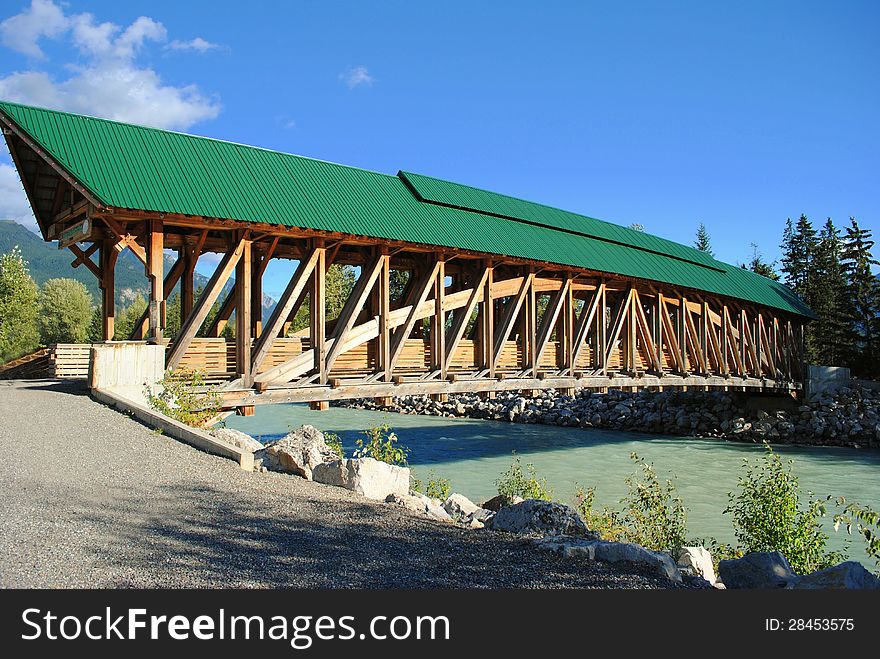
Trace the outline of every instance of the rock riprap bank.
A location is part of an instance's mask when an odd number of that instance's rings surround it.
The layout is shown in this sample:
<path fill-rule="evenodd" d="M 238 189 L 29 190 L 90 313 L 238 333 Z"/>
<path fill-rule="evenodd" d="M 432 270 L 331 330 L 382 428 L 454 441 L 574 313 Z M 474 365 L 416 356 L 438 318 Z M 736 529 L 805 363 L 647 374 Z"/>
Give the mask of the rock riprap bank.
<path fill-rule="evenodd" d="M 727 392 L 678 391 L 658 392 L 628 392 L 612 390 L 604 394 L 582 389 L 573 396 L 560 394 L 553 390 L 540 391 L 529 397 L 517 392 L 500 392 L 495 399 L 486 399 L 474 394 L 459 394 L 442 403 L 425 396 L 394 397 L 390 405 L 381 405 L 370 399 L 338 402 L 338 406 L 414 414 L 496 420 L 511 422 L 726 439 L 746 441 L 875 448 L 880 445 L 880 391 L 853 384 L 802 402 L 780 398 L 747 399 L 743 394 Z"/>

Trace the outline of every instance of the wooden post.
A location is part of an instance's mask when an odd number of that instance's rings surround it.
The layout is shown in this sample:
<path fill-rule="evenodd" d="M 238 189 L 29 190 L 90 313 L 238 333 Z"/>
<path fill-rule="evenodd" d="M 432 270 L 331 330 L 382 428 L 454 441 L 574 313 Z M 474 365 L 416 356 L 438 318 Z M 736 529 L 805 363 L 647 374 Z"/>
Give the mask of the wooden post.
<path fill-rule="evenodd" d="M 251 299 L 251 334 L 254 339 L 259 338 L 262 332 L 262 276 L 264 271 L 263 258 L 260 252 L 256 249 L 252 248 L 253 254 L 253 263 L 251 269 L 251 291 L 250 295 Z"/>
<path fill-rule="evenodd" d="M 494 269 L 490 260 L 486 260 L 484 264 L 487 273 L 484 286 L 480 312 L 480 346 L 481 364 L 483 368 L 488 369 L 490 378 L 495 378 L 494 341 L 494 305 L 491 295 L 491 291 L 494 275 Z"/>
<path fill-rule="evenodd" d="M 251 371 L 251 333 L 252 327 L 251 320 L 252 304 L 251 300 L 253 279 L 252 274 L 253 261 L 252 256 L 252 241 L 244 238 L 242 253 L 236 267 L 235 289 L 236 301 L 236 375 L 241 378 L 243 387 L 250 387 L 253 381 Z"/>
<path fill-rule="evenodd" d="M 376 290 L 378 301 L 378 312 L 377 371 L 381 375 L 381 379 L 386 382 L 391 382 L 391 343 L 389 319 L 390 309 L 390 259 L 388 247 L 384 245 L 379 248 L 379 257 L 381 261 L 381 271 L 377 281 Z"/>
<path fill-rule="evenodd" d="M 598 332 L 597 339 L 598 347 L 597 345 L 598 361 L 596 365 L 601 371 L 603 375 L 607 375 L 607 325 L 608 321 L 607 314 L 607 289 L 603 278 L 601 288 L 601 297 L 599 303 L 599 315 L 597 319 L 597 328 Z"/>
<path fill-rule="evenodd" d="M 729 313 L 727 304 L 722 304 L 721 335 L 722 374 L 726 377 L 728 377 L 730 372 L 729 367 L 728 354 L 729 350 L 728 327 L 730 322 L 729 319 Z"/>
<path fill-rule="evenodd" d="M 103 240 L 99 255 L 101 276 L 100 285 L 102 292 L 102 337 L 104 341 L 110 341 L 114 339 L 115 327 L 115 268 L 118 252 L 114 247 L 115 240 Z"/>
<path fill-rule="evenodd" d="M 681 357 L 681 361 L 684 373 L 686 374 L 690 371 L 687 348 L 688 344 L 688 337 L 686 320 L 687 308 L 687 302 L 686 298 L 682 296 L 679 300 L 679 317 L 678 334 Z"/>
<path fill-rule="evenodd" d="M 325 292 L 326 270 L 326 252 L 323 239 L 314 239 L 314 249 L 319 250 L 318 259 L 311 276 L 311 284 L 309 296 L 310 310 L 309 318 L 310 322 L 310 341 L 314 356 L 314 367 L 319 377 L 319 384 L 327 384 L 328 374 L 326 355 L 326 297 Z"/>
<path fill-rule="evenodd" d="M 537 369 L 537 352 L 536 347 L 537 339 L 536 335 L 537 329 L 537 298 L 534 283 L 534 279 L 532 279 L 527 293 L 525 313 L 525 324 L 523 354 L 527 367 L 533 375 Z M 528 271 L 533 275 L 533 268 Z"/>
<path fill-rule="evenodd" d="M 164 282 L 163 268 L 164 262 L 163 256 L 164 238 L 162 220 L 147 220 L 147 254 L 148 258 L 147 269 L 147 275 L 149 279 L 150 291 L 150 332 L 151 342 L 158 343 L 162 341 L 165 323 Z"/>
<path fill-rule="evenodd" d="M 178 250 L 178 259 L 184 259 L 184 270 L 181 276 L 180 285 L 180 322 L 182 326 L 186 319 L 192 311 L 194 300 L 194 271 L 199 255 L 195 254 L 186 246 Z"/>
<path fill-rule="evenodd" d="M 445 255 L 437 254 L 438 266 L 435 283 L 435 299 L 434 313 L 431 324 L 432 342 L 432 369 L 440 371 L 440 379 L 447 380 L 447 364 L 445 358 L 445 315 L 443 311 L 443 300 L 445 292 Z"/>

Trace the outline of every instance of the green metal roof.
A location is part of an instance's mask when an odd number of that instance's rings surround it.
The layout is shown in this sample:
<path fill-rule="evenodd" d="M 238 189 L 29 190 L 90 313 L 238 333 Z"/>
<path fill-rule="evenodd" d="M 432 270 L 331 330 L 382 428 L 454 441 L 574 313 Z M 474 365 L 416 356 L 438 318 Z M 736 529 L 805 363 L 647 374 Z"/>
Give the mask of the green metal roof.
<path fill-rule="evenodd" d="M 655 236 L 553 208 L 425 176 L 403 172 L 395 176 L 244 145 L 1 101 L 0 112 L 29 136 L 99 201 L 110 207 L 185 214 L 331 231 L 545 261 L 702 290 L 812 317 L 810 309 L 785 286 L 735 266 L 725 264 L 700 251 Z"/>

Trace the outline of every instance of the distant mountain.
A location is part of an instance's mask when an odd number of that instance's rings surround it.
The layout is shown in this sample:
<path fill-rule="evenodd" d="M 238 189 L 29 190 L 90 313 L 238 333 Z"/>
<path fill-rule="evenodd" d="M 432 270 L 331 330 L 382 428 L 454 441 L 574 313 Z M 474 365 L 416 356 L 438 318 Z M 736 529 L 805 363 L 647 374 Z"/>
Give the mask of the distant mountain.
<path fill-rule="evenodd" d="M 100 291 L 97 280 L 87 267 L 82 265 L 77 268 L 72 268 L 71 263 L 76 257 L 68 250 L 59 250 L 56 243 L 43 241 L 41 237 L 20 224 L 11 220 L 0 220 L 0 254 L 8 253 L 15 245 L 21 249 L 22 255 L 29 265 L 30 273 L 39 286 L 49 279 L 61 277 L 70 278 L 80 281 L 88 288 L 96 304 L 100 299 Z M 116 303 L 121 306 L 126 306 L 138 295 L 147 296 L 147 281 L 143 265 L 129 249 L 120 254 L 116 267 Z M 273 298 L 263 295 L 263 320 L 267 319 L 276 304 Z M 195 288 L 206 286 L 208 278 L 195 272 Z M 174 258 L 166 254 L 165 259 L 166 271 L 174 262 Z M 225 287 L 224 294 L 231 290 L 231 280 Z"/>

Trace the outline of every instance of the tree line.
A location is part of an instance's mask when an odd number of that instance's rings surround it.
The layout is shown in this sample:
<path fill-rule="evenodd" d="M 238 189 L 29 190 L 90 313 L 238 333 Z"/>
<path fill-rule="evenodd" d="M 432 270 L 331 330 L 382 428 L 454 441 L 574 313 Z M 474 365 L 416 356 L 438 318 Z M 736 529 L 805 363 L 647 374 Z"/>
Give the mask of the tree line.
<path fill-rule="evenodd" d="M 880 378 L 880 279 L 871 271 L 878 263 L 872 252 L 874 245 L 871 230 L 861 227 L 856 219 L 851 217 L 848 224 L 839 229 L 830 217 L 818 230 L 804 214 L 795 221 L 789 218 L 785 223 L 781 246 L 782 254 L 777 273 L 775 263 L 766 263 L 753 242 L 751 261 L 742 267 L 785 284 L 814 311 L 817 319 L 806 326 L 804 339 L 805 361 L 811 364 L 849 367 L 854 375 L 871 378 Z M 706 227 L 700 223 L 693 246 L 711 254 L 710 238 Z"/>

